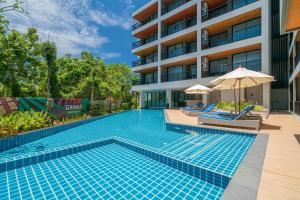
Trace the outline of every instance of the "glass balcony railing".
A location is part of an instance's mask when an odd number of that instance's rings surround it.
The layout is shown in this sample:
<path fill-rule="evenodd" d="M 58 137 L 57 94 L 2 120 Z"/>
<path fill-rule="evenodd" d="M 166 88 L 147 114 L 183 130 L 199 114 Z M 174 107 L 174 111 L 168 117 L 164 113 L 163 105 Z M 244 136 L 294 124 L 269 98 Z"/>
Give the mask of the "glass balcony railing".
<path fill-rule="evenodd" d="M 217 7 L 210 9 L 209 9 L 207 13 L 203 12 L 202 13 L 202 21 L 206 21 L 213 18 L 220 16 L 232 11 L 248 5 L 257 1 L 259 0 L 230 0 L 232 1 L 227 1 L 227 2 Z"/>
<path fill-rule="evenodd" d="M 197 78 L 197 74 L 192 74 L 184 72 L 179 72 L 181 73 L 174 73 L 170 74 L 162 75 L 161 81 L 164 82 L 170 82 L 175 81 L 186 80 L 195 79 Z"/>
<path fill-rule="evenodd" d="M 249 61 L 243 62 L 235 63 L 231 66 L 233 66 L 233 70 L 239 67 L 240 66 L 245 67 L 250 70 L 257 71 L 261 71 L 261 60 L 251 60 L 253 61 Z"/>
<path fill-rule="evenodd" d="M 225 65 L 219 65 L 211 66 L 209 67 L 208 76 L 217 76 L 226 74 L 228 71 L 228 65 L 226 64 L 227 65 L 223 64 Z"/>
<path fill-rule="evenodd" d="M 158 18 L 158 17 L 157 13 L 156 13 L 152 15 L 143 20 L 143 21 L 135 23 L 136 24 L 132 25 L 132 31 L 133 31 L 153 21 Z"/>
<path fill-rule="evenodd" d="M 175 0 L 175 1 L 168 5 L 163 8 L 162 7 L 161 14 L 163 15 L 167 13 L 172 11 L 173 10 L 174 10 L 184 4 L 191 1 L 192 0 Z"/>
<path fill-rule="evenodd" d="M 152 76 L 152 77 L 145 79 L 146 78 L 140 79 L 138 79 L 132 82 L 132 85 L 136 86 L 137 85 L 142 85 L 153 84 L 158 83 L 158 79 L 157 76 Z"/>
<path fill-rule="evenodd" d="M 132 45 L 132 49 L 134 49 L 140 47 L 149 43 L 157 40 L 158 39 L 157 34 L 157 33 L 145 39 L 141 40 L 138 41 L 133 43 Z"/>
<path fill-rule="evenodd" d="M 182 19 L 182 23 L 178 24 L 178 26 L 174 26 L 174 28 L 166 28 L 166 29 L 162 31 L 162 37 L 166 37 L 167 36 L 178 32 L 191 27 L 196 25 L 197 23 L 197 18 L 196 16 L 194 17 L 189 19 L 184 22 Z"/>
<path fill-rule="evenodd" d="M 162 54 L 162 60 L 172 58 L 183 55 L 195 52 L 197 51 L 197 45 L 196 43 L 190 46 L 185 49 L 176 49 L 178 50 L 174 51 L 171 53 L 169 52 L 168 54 L 167 52 Z"/>
<path fill-rule="evenodd" d="M 153 63 L 158 61 L 157 55 L 156 57 L 145 59 L 140 59 L 132 62 L 132 67 L 135 67 L 148 64 Z"/>
<path fill-rule="evenodd" d="M 208 42 L 206 41 L 202 41 L 202 49 L 207 49 L 235 42 L 251 38 L 256 37 L 261 35 L 261 25 L 257 25 L 257 26 L 250 27 L 248 28 L 233 32 L 231 34 L 227 32 L 212 36 L 208 38 Z"/>
<path fill-rule="evenodd" d="M 208 71 L 207 73 L 203 73 L 203 77 L 206 77 L 219 76 L 223 75 L 229 72 L 230 72 L 230 66 L 226 64 L 221 65 L 209 66 Z M 232 68 L 233 70 L 239 67 L 240 66 L 245 67 L 250 70 L 257 71 L 261 71 L 261 60 L 255 60 L 251 61 L 247 61 L 245 62 L 235 63 L 232 66 Z"/>

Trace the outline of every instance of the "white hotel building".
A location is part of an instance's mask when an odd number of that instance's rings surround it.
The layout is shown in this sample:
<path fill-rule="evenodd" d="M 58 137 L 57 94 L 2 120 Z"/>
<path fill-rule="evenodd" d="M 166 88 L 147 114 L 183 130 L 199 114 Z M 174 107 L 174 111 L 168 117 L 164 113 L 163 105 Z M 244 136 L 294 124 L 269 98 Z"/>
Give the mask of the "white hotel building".
<path fill-rule="evenodd" d="M 249 69 L 262 72 L 267 74 L 274 75 L 276 80 L 287 76 L 287 59 L 273 62 L 271 49 L 275 47 L 272 43 L 272 19 L 279 16 L 277 9 L 271 5 L 272 1 L 279 5 L 279 0 L 176 0 L 152 0 L 134 12 L 132 16 L 136 22 L 132 28 L 132 34 L 137 40 L 132 46 L 132 53 L 138 57 L 133 63 L 132 69 L 139 77 L 132 89 L 140 94 L 140 107 L 164 107 L 167 103 L 171 107 L 179 107 L 199 101 L 208 102 L 233 101 L 233 91 L 215 91 L 207 95 L 186 95 L 183 90 L 198 83 L 209 86 L 211 80 L 236 68 L 241 65 Z M 246 100 L 255 102 L 270 110 L 288 109 L 288 86 L 285 80 L 279 80 L 279 84 L 272 86 L 268 84 L 243 90 L 242 97 Z M 282 73 L 282 69 L 286 71 Z"/>

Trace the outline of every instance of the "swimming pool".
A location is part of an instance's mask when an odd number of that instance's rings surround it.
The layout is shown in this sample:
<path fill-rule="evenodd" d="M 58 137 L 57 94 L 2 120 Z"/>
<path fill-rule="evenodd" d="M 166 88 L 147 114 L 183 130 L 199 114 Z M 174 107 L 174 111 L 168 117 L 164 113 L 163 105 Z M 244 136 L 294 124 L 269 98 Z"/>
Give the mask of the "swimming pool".
<path fill-rule="evenodd" d="M 178 197 L 195 198 L 219 199 L 224 191 L 229 179 L 233 176 L 246 153 L 255 139 L 255 135 L 245 134 L 203 132 L 191 131 L 187 134 L 167 130 L 163 110 L 131 110 L 66 130 L 51 136 L 40 139 L 0 153 L 0 158 L 3 163 L 12 159 L 28 157 L 38 154 L 43 155 L 44 152 L 50 152 L 58 149 L 67 149 L 86 144 L 90 145 L 98 141 L 111 141 L 104 145 L 79 151 L 74 154 L 67 155 L 0 173 L 0 178 L 6 183 L 0 190 L 9 196 L 14 194 L 16 198 L 23 195 L 27 196 L 40 194 L 41 199 L 46 195 L 64 197 L 71 195 L 81 198 L 87 197 L 114 198 L 121 197 L 126 200 L 129 196 L 137 198 L 160 199 L 164 197 L 174 198 L 177 194 Z M 107 192 L 113 185 L 125 188 L 116 193 L 111 194 Z M 142 183 L 146 174 L 151 175 L 147 181 Z M 47 182 L 41 185 L 40 181 L 46 178 Z M 97 166 L 95 170 L 90 170 L 90 166 Z M 189 183 L 193 183 L 191 187 L 183 187 Z M 31 192 L 32 188 L 39 190 L 39 192 Z M 80 187 L 80 194 L 74 193 Z M 167 185 L 170 181 L 178 184 Z M 160 195 L 154 197 L 151 193 Z M 47 184 L 55 188 L 48 188 Z M 202 172 L 198 175 L 197 169 Z M 112 170 L 110 174 L 106 169 Z M 182 179 L 184 184 L 179 184 Z M 226 182 L 221 185 L 222 180 Z M 135 190 L 140 191 L 136 194 Z M 62 187 L 62 184 L 68 188 Z M 125 185 L 129 186 L 127 190 Z M 20 184 L 23 180 L 24 184 Z M 141 166 L 136 168 L 134 166 Z"/>

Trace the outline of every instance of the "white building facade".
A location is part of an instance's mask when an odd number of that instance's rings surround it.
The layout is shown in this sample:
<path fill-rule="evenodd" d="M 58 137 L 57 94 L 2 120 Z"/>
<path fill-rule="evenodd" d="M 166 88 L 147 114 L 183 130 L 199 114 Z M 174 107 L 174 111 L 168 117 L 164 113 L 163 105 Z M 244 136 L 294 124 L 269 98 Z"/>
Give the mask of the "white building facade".
<path fill-rule="evenodd" d="M 233 0 L 229 1 L 221 0 L 153 0 L 134 12 L 132 16 L 137 22 L 133 27 L 132 35 L 137 39 L 132 48 L 132 53 L 137 56 L 137 61 L 133 62 L 132 69 L 139 77 L 132 89 L 140 94 L 140 103 L 141 107 L 179 107 L 201 101 L 205 103 L 223 101 L 233 101 L 233 91 L 215 91 L 208 95 L 186 95 L 183 90 L 198 83 L 203 85 L 210 86 L 210 81 L 240 66 L 246 67 L 251 70 L 271 74 L 271 54 L 270 0 Z M 271 94 L 270 83 L 264 85 L 243 90 L 242 97 L 247 101 L 252 101 L 263 106 L 270 111 L 271 104 L 270 100 Z"/>

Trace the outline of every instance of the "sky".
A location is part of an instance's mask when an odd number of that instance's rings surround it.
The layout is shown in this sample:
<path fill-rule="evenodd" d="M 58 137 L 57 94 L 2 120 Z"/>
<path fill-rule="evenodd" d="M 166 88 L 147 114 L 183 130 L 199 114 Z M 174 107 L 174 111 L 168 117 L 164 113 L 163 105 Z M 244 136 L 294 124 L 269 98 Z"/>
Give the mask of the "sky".
<path fill-rule="evenodd" d="M 131 26 L 133 22 L 130 14 L 150 0 L 23 0 L 25 9 L 28 14 L 22 14 L 15 12 L 10 12 L 5 15 L 10 21 L 10 28 L 15 29 L 25 33 L 28 27 L 32 27 L 36 28 L 42 41 L 50 40 L 56 43 L 59 56 L 70 54 L 77 57 L 83 51 L 89 51 L 105 60 L 108 63 L 125 63 L 131 66 L 131 62 L 137 58 L 131 54 L 131 43 L 135 41 L 131 34 Z"/>

